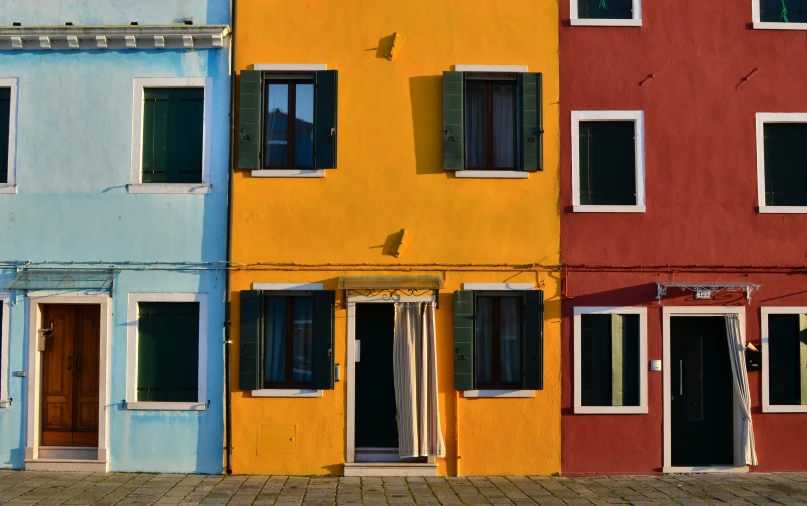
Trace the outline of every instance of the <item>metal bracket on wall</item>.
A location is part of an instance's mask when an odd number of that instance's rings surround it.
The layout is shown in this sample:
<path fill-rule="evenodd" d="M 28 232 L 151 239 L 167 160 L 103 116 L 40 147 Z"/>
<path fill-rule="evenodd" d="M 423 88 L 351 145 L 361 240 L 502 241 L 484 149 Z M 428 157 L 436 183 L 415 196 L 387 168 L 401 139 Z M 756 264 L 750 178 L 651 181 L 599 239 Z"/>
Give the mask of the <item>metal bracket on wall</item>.
<path fill-rule="evenodd" d="M 660 305 L 663 296 L 667 295 L 668 288 L 678 288 L 683 292 L 690 291 L 696 293 L 696 299 L 711 299 L 711 294 L 723 292 L 744 292 L 748 304 L 750 305 L 753 293 L 761 287 L 761 284 L 745 283 L 695 283 L 673 282 L 657 282 L 657 300 Z M 705 294 L 709 294 L 708 298 Z"/>
<path fill-rule="evenodd" d="M 436 307 L 439 308 L 439 289 L 404 288 L 393 288 L 389 289 L 345 289 L 346 296 L 380 296 L 384 301 L 396 302 L 400 301 L 401 296 L 420 296 L 433 295 L 435 298 Z"/>

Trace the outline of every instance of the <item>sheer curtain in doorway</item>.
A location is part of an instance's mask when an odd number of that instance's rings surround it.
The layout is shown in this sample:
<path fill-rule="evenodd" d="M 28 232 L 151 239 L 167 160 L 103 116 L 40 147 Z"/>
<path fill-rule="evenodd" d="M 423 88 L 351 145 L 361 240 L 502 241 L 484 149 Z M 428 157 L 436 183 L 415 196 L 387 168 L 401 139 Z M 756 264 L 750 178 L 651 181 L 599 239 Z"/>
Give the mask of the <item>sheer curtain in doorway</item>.
<path fill-rule="evenodd" d="M 740 426 L 744 465 L 757 465 L 757 455 L 756 455 L 752 421 L 750 395 L 745 358 L 745 348 L 742 341 L 739 317 L 735 314 L 730 314 L 725 316 L 733 379 L 734 389 L 742 409 L 742 422 Z"/>

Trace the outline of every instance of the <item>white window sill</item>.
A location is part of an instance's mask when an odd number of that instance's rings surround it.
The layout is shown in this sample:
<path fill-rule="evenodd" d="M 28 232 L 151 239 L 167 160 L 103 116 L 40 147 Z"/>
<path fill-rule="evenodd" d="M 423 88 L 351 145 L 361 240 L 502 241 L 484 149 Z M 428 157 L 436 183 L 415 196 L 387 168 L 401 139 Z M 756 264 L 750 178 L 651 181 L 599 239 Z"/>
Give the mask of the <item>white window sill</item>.
<path fill-rule="evenodd" d="M 665 473 L 738 473 L 749 473 L 749 466 L 728 466 L 690 467 L 674 466 L 676 467 L 663 467 L 662 472 Z"/>
<path fill-rule="evenodd" d="M 570 26 L 597 26 L 604 27 L 602 26 L 625 27 L 642 27 L 642 19 L 570 19 Z"/>
<path fill-rule="evenodd" d="M 130 410 L 181 411 L 206 411 L 206 403 L 190 402 L 125 402 L 125 409 Z"/>
<path fill-rule="evenodd" d="M 807 214 L 807 206 L 759 206 L 757 211 L 761 214 Z"/>
<path fill-rule="evenodd" d="M 0 184 L 0 194 L 16 194 L 17 192 L 17 185 L 13 183 L 2 183 L 4 184 Z"/>
<path fill-rule="evenodd" d="M 574 406 L 574 414 L 647 414 L 648 410 L 647 406 Z"/>
<path fill-rule="evenodd" d="M 763 413 L 807 413 L 807 405 L 763 405 L 762 410 Z"/>
<path fill-rule="evenodd" d="M 139 183 L 135 184 L 127 184 L 128 193 L 133 194 L 208 194 L 212 193 L 212 185 L 205 183 L 192 184 L 178 183 Z"/>
<path fill-rule="evenodd" d="M 6 408 L 10 406 L 11 405 L 11 401 L 9 400 L 0 400 L 0 408 Z"/>
<path fill-rule="evenodd" d="M 267 169 L 263 170 L 251 170 L 251 177 L 272 178 L 325 178 L 325 169 L 316 170 L 312 169 L 288 170 L 284 169 L 280 170 L 274 170 Z"/>
<path fill-rule="evenodd" d="M 251 390 L 252 397 L 273 398 L 318 398 L 323 397 L 323 390 L 301 389 L 260 389 L 260 390 Z"/>
<path fill-rule="evenodd" d="M 773 22 L 762 22 L 756 21 L 752 24 L 754 29 L 777 30 L 807 30 L 807 23 L 795 23 Z"/>
<path fill-rule="evenodd" d="M 536 395 L 534 390 L 467 390 L 463 392 L 463 398 L 532 398 Z"/>
<path fill-rule="evenodd" d="M 529 172 L 521 171 L 475 170 L 460 170 L 455 172 L 455 177 L 458 178 L 486 179 L 527 179 L 529 176 Z"/>
<path fill-rule="evenodd" d="M 629 205 L 573 205 L 573 212 L 588 213 L 645 213 L 647 206 Z"/>

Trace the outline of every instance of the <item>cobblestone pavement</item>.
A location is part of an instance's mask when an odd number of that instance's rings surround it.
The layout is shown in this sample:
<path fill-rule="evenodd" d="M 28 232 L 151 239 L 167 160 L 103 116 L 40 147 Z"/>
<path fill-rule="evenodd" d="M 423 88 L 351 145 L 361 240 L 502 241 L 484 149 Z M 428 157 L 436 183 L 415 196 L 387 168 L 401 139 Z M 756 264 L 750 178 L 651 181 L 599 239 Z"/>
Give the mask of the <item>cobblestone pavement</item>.
<path fill-rule="evenodd" d="M 288 506 L 305 505 L 323 506 L 344 505 L 483 505 L 529 504 L 558 505 L 618 504 L 646 505 L 657 504 L 693 505 L 716 504 L 807 504 L 807 474 L 687 475 L 570 478 L 562 477 L 384 478 L 357 478 L 258 476 L 218 476 L 170 474 L 110 474 L 35 472 L 0 470 L 0 504 L 81 505 L 109 506 L 115 504 L 200 505 L 224 505 Z"/>

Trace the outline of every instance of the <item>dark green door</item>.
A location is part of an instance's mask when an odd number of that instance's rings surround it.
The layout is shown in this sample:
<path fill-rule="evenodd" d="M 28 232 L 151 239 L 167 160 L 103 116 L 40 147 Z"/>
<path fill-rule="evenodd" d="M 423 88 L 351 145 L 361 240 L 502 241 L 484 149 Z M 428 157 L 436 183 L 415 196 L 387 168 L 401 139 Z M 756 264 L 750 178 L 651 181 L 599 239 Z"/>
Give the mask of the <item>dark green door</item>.
<path fill-rule="evenodd" d="M 729 466 L 734 464 L 733 437 L 734 416 L 732 376 L 724 317 L 671 317 L 671 408 L 672 466 Z"/>
<path fill-rule="evenodd" d="M 356 304 L 356 330 L 355 339 L 360 342 L 359 360 L 355 368 L 356 379 L 355 394 L 355 439 L 357 448 L 379 448 L 398 449 L 398 444 L 395 397 L 394 392 L 393 363 L 394 305 L 383 303 Z"/>

